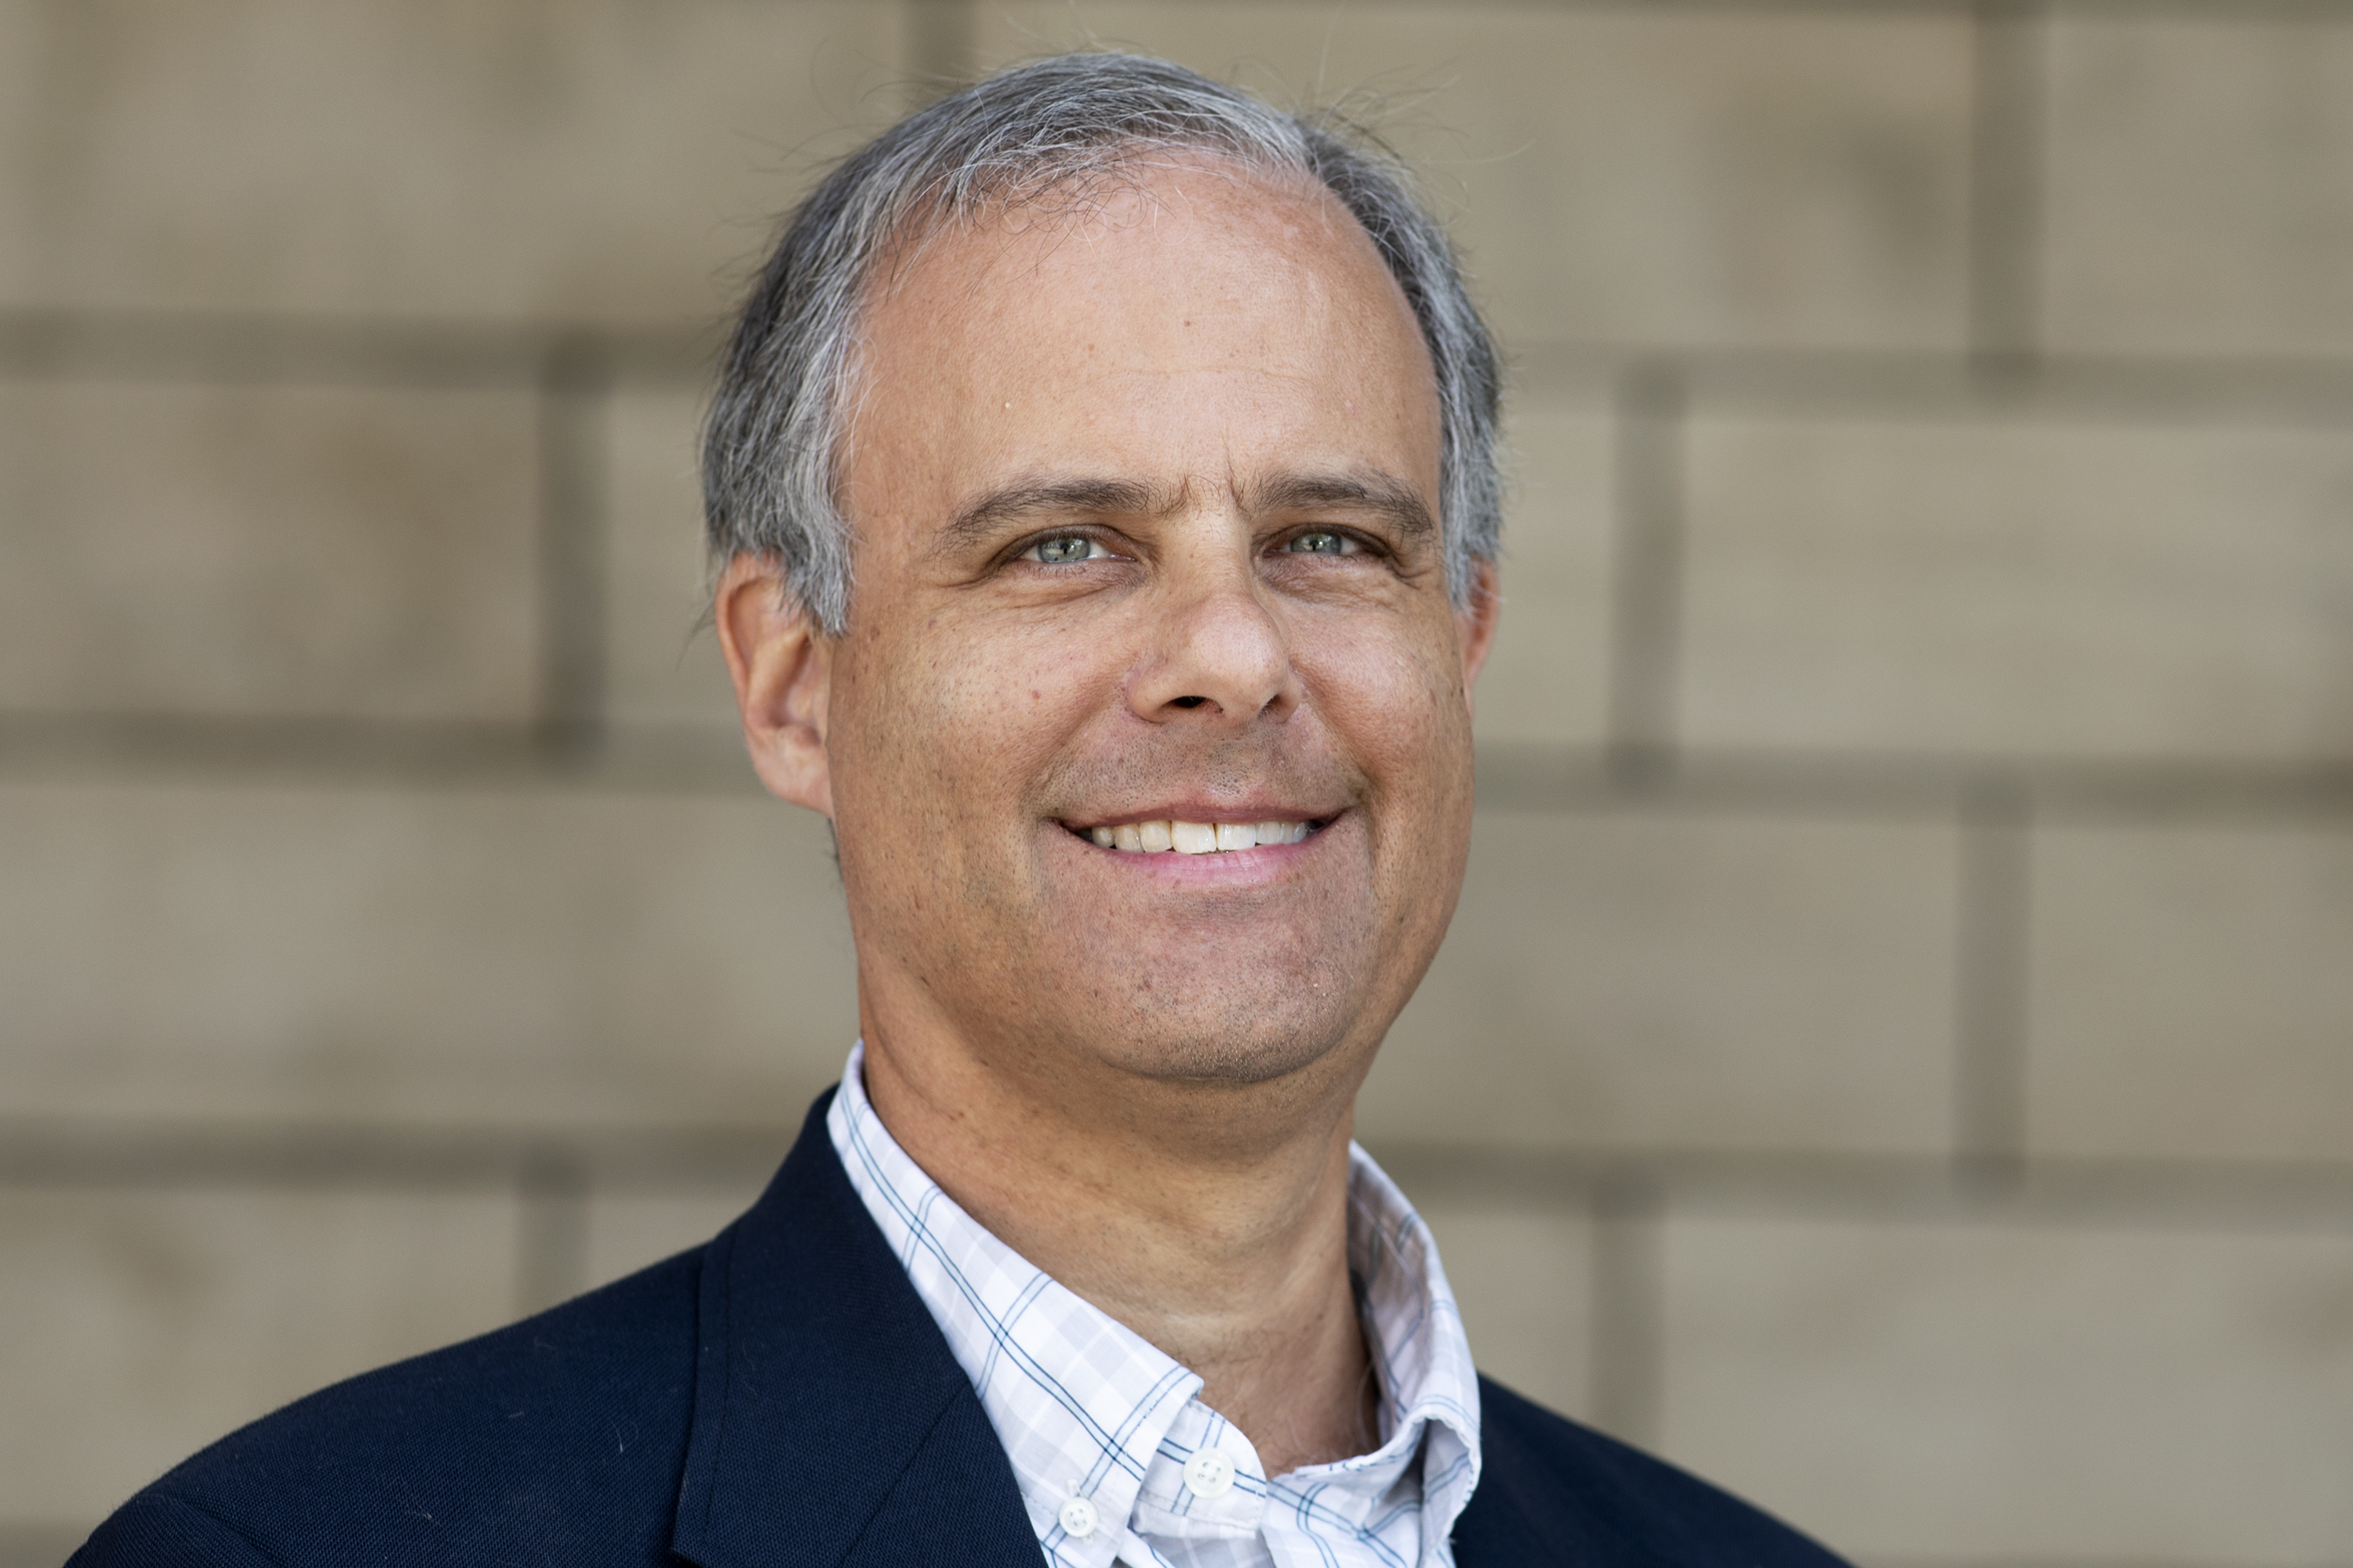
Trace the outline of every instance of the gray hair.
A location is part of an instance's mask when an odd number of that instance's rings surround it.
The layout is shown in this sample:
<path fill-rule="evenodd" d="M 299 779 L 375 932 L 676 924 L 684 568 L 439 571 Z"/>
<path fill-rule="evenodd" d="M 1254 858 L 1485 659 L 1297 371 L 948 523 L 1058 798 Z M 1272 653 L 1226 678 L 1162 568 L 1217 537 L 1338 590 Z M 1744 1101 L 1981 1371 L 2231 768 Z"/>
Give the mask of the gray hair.
<path fill-rule="evenodd" d="M 734 331 L 704 431 L 702 471 L 708 546 L 718 562 L 748 553 L 778 561 L 794 599 L 828 636 L 846 629 L 850 587 L 850 531 L 837 504 L 837 480 L 862 305 L 874 270 L 907 236 L 974 217 L 990 204 L 1114 175 L 1155 154 L 1211 154 L 1267 174 L 1304 175 L 1326 187 L 1362 225 L 1409 301 L 1433 364 L 1441 416 L 1441 514 L 1448 580 L 1457 605 L 1468 604 L 1478 563 L 1494 558 L 1500 536 L 1499 375 L 1495 348 L 1467 291 L 1444 228 L 1415 198 L 1403 164 L 1379 142 L 1333 116 L 1296 117 L 1172 63 L 1125 53 L 1079 53 L 1043 59 L 997 72 L 911 115 L 837 166 L 793 212 Z"/>

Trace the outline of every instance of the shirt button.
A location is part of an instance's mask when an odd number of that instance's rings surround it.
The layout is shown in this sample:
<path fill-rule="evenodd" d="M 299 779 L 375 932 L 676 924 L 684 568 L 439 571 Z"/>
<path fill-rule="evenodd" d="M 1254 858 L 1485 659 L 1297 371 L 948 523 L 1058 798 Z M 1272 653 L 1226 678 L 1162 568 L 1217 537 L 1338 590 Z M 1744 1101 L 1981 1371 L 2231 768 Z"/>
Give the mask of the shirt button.
<path fill-rule="evenodd" d="M 1098 1510 L 1091 1501 L 1082 1497 L 1066 1502 L 1060 1511 L 1059 1521 L 1067 1534 L 1077 1539 L 1087 1539 L 1096 1531 L 1099 1521 Z"/>
<path fill-rule="evenodd" d="M 1225 1454 L 1217 1448 L 1202 1448 L 1195 1452 L 1186 1463 L 1184 1470 L 1186 1487 L 1196 1496 L 1205 1499 L 1219 1498 L 1230 1489 L 1234 1478 L 1234 1462 Z"/>

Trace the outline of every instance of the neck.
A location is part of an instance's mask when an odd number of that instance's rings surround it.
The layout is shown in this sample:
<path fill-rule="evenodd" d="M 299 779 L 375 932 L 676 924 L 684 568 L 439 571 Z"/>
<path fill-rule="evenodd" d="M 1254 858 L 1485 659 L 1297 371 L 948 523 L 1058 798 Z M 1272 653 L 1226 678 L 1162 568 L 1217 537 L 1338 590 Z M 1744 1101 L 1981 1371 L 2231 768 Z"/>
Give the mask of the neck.
<path fill-rule="evenodd" d="M 983 1065 L 971 1054 L 883 1035 L 868 1018 L 864 1086 L 880 1118 L 908 1154 L 982 1225 L 1047 1274 L 1203 1378 L 1202 1400 L 1250 1438 L 1269 1476 L 1368 1451 L 1377 1442 L 1377 1393 L 1346 1266 L 1347 1151 L 1357 1070 L 1317 1075 L 1337 1083 L 1236 1085 L 1134 1079 L 1087 1086 L 1088 1071 L 1010 1075 Z M 1053 1081 L 1058 1093 L 1041 1095 L 1036 1076 Z"/>

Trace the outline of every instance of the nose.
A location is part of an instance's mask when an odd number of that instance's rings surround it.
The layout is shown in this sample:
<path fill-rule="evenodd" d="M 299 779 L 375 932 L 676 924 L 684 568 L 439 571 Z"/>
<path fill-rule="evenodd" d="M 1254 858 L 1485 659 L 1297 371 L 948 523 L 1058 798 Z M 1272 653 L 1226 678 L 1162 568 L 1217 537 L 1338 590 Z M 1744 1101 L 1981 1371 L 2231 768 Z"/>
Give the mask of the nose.
<path fill-rule="evenodd" d="M 1149 652 L 1130 683 L 1129 705 L 1135 715 L 1155 723 L 1202 722 L 1231 727 L 1262 716 L 1281 720 L 1299 705 L 1300 686 L 1285 628 L 1263 599 L 1248 559 L 1174 568 L 1164 585 L 1166 601 Z"/>

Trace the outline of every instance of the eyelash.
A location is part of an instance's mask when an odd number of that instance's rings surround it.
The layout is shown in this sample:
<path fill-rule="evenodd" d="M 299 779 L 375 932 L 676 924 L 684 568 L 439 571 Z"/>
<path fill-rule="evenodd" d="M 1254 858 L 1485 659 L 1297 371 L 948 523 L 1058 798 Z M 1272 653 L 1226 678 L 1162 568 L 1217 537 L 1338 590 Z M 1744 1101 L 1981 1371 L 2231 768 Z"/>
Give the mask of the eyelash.
<path fill-rule="evenodd" d="M 1345 530 L 1333 527 L 1318 527 L 1301 530 L 1283 540 L 1279 553 L 1303 555 L 1333 555 L 1339 556 L 1366 554 L 1368 548 L 1365 540 Z M 1318 537 L 1326 537 L 1335 540 L 1340 547 L 1335 550 L 1324 551 L 1301 550 L 1294 548 L 1301 541 Z"/>
<path fill-rule="evenodd" d="M 1033 541 L 1022 548 L 1019 558 L 1029 560 L 1047 566 L 1072 566 L 1104 557 L 1111 554 L 1097 538 L 1082 534 L 1063 534 L 1045 536 Z M 1088 553 L 1074 559 L 1048 560 L 1043 553 L 1050 545 L 1077 544 L 1086 546 Z"/>

